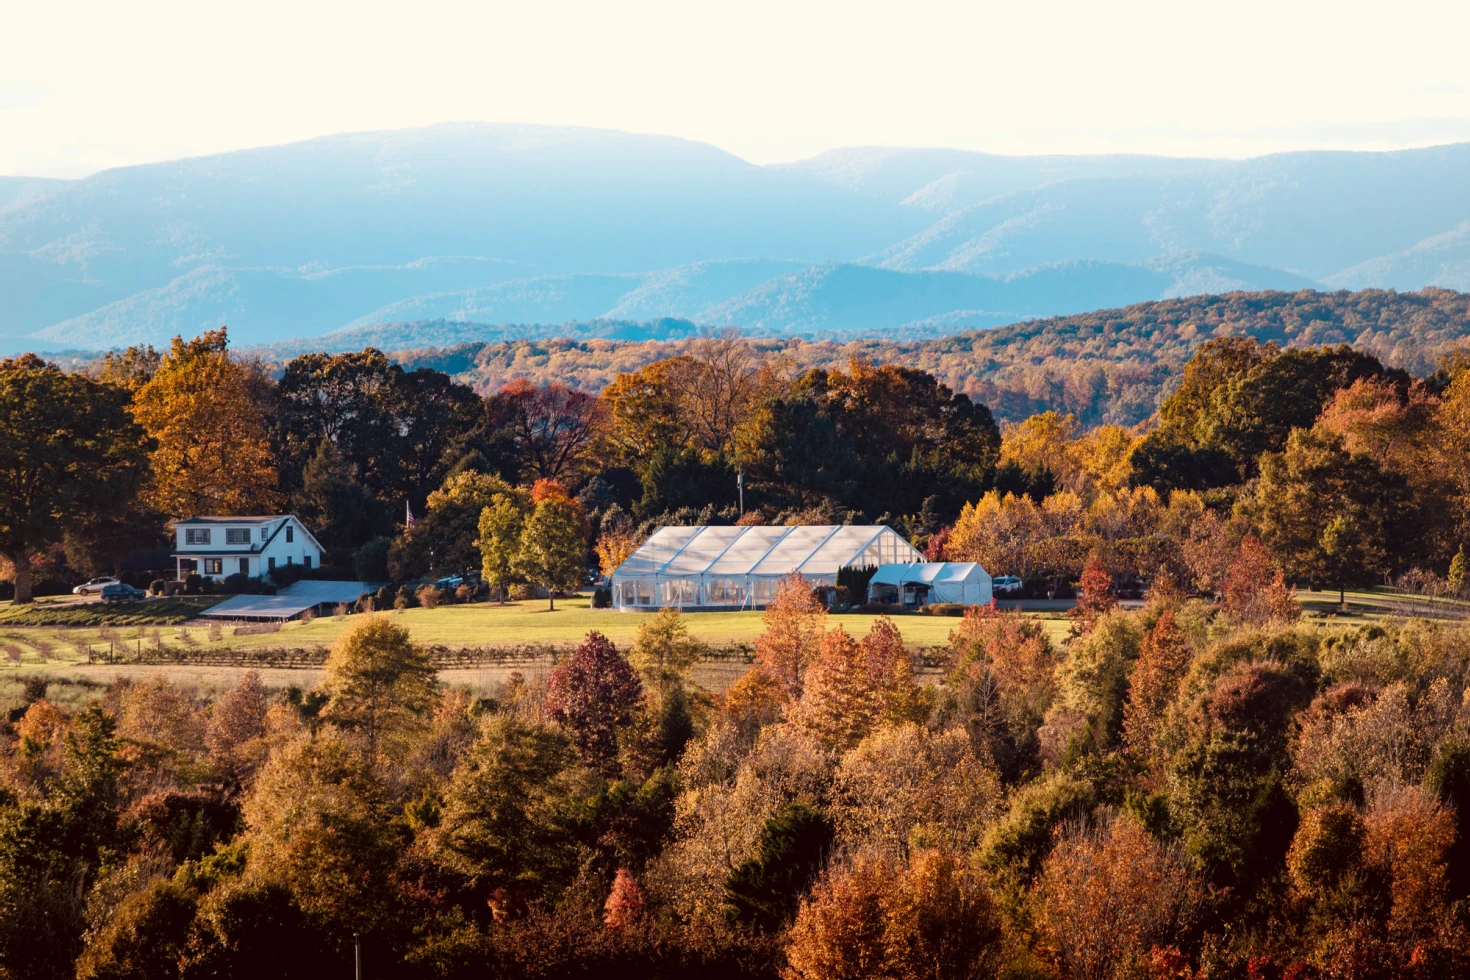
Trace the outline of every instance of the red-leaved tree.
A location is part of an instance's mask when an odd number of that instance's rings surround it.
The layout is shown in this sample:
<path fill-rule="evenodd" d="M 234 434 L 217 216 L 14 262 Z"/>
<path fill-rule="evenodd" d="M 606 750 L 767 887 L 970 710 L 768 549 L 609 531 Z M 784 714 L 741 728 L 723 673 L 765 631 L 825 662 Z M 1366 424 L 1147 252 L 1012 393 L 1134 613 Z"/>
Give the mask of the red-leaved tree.
<path fill-rule="evenodd" d="M 1227 615 L 1238 622 L 1254 625 L 1261 625 L 1273 621 L 1292 622 L 1300 616 L 1300 608 L 1284 579 L 1283 571 L 1272 562 L 1260 540 L 1248 534 L 1241 542 L 1225 578 L 1223 607 Z"/>
<path fill-rule="evenodd" d="M 1081 576 L 1077 603 L 1070 614 L 1082 632 L 1089 632 L 1101 616 L 1113 608 L 1117 601 L 1112 592 L 1112 579 L 1099 557 L 1093 555 L 1086 564 Z"/>
<path fill-rule="evenodd" d="M 553 671 L 548 688 L 547 705 L 558 722 L 568 729 L 583 758 L 588 764 L 605 771 L 615 769 L 618 752 L 618 730 L 630 724 L 643 691 L 636 673 L 607 638 L 597 631 L 590 631 L 569 661 Z"/>

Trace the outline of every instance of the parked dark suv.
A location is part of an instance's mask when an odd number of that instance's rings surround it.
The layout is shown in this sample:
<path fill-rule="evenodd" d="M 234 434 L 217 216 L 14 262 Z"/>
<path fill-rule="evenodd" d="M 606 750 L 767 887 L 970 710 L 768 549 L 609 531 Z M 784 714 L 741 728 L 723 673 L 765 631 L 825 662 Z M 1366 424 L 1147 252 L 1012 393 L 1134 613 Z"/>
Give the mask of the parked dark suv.
<path fill-rule="evenodd" d="M 118 583 L 104 586 L 101 591 L 101 599 L 104 603 L 135 602 L 141 601 L 147 597 L 144 591 L 125 584 Z"/>

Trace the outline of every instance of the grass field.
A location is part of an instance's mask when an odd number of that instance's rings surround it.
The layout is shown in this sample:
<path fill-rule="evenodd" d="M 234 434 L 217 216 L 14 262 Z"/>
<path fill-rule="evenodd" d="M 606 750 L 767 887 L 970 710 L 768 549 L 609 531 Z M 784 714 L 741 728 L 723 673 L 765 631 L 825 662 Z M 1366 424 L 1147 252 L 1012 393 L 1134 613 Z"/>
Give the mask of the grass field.
<path fill-rule="evenodd" d="M 284 624 L 278 631 L 237 636 L 230 625 L 218 629 L 219 639 L 210 639 L 210 627 L 195 620 L 189 625 L 80 625 L 75 627 L 31 626 L 36 609 L 0 603 L 0 672 L 67 667 L 86 662 L 88 649 L 102 655 L 110 648 L 120 653 L 155 646 L 259 650 L 329 647 L 354 618 L 329 618 Z M 408 628 L 415 642 L 453 647 L 542 645 L 573 646 L 591 630 L 601 631 L 622 648 L 632 643 L 644 614 L 591 609 L 586 595 L 558 601 L 554 612 L 542 601 L 456 605 L 389 613 Z M 1307 618 L 1324 626 L 1347 628 L 1391 616 L 1429 615 L 1446 618 L 1470 618 L 1470 602 L 1409 596 L 1385 590 L 1349 591 L 1347 611 L 1338 610 L 1337 593 L 1299 593 Z M 763 627 L 760 612 L 691 613 L 686 617 L 694 637 L 716 648 L 753 643 Z M 907 644 L 920 647 L 945 644 L 959 621 L 956 617 L 901 615 L 894 618 Z M 1042 620 L 1053 642 L 1060 646 L 1068 639 L 1070 624 L 1063 613 L 1027 613 Z M 865 614 L 833 614 L 829 621 L 860 637 L 876 617 Z M 68 619 L 87 624 L 87 603 Z"/>
<path fill-rule="evenodd" d="M 591 609 L 587 595 L 557 601 L 555 611 L 548 611 L 544 601 L 441 606 L 435 609 L 412 609 L 389 614 L 408 629 L 415 642 L 448 646 L 515 646 L 525 644 L 576 645 L 590 629 L 600 631 L 622 647 L 632 642 L 645 614 Z M 274 632 L 235 636 L 231 626 L 223 626 L 219 640 L 210 640 L 208 625 L 62 628 L 17 626 L 5 622 L 6 607 L 0 604 L 0 668 L 72 664 L 85 660 L 88 647 L 101 654 L 110 646 L 118 651 L 158 645 L 261 649 L 300 648 L 330 646 L 355 617 L 340 619 L 325 617 L 306 622 L 289 622 Z M 716 648 L 754 642 L 762 628 L 762 612 L 691 613 L 687 617 L 692 636 Z M 894 617 L 906 642 L 915 646 L 944 645 L 960 620 L 956 617 L 905 615 Z M 864 614 L 833 614 L 828 621 L 858 636 L 865 634 L 876 616 Z M 1058 643 L 1065 638 L 1069 623 L 1057 615 L 1044 620 Z"/>
<path fill-rule="evenodd" d="M 202 611 L 224 600 L 224 596 L 181 596 L 136 603 L 106 604 L 94 599 L 84 600 L 68 596 L 42 597 L 33 603 L 19 606 L 10 603 L 0 603 L 0 629 L 10 626 L 82 627 L 160 625 L 175 625 L 196 617 Z"/>

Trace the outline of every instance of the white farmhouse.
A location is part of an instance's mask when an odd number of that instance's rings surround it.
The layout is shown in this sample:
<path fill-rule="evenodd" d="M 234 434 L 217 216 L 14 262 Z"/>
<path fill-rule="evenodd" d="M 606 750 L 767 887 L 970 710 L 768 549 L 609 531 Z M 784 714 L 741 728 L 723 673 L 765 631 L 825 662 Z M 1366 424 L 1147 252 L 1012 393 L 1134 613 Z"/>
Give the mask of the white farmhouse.
<path fill-rule="evenodd" d="M 240 516 L 196 517 L 176 522 L 176 569 L 179 580 L 191 572 L 218 580 L 239 572 L 251 577 L 260 577 L 279 567 L 301 565 L 307 568 L 321 567 L 324 549 L 297 517 L 290 515 L 269 516 Z"/>

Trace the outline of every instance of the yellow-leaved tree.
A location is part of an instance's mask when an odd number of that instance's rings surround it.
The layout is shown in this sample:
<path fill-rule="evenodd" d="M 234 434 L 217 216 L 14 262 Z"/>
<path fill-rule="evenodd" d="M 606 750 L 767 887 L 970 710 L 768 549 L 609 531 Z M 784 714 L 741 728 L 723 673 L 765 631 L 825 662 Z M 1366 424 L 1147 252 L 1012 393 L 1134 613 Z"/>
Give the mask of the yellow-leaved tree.
<path fill-rule="evenodd" d="M 383 744 L 424 726 L 440 694 L 428 656 L 410 641 L 408 630 L 385 616 L 370 616 L 358 620 L 339 638 L 326 663 L 323 689 L 330 697 L 322 716 L 329 722 L 360 737 L 368 761 L 376 761 Z"/>
<path fill-rule="evenodd" d="M 135 392 L 132 414 L 157 443 L 152 455 L 152 479 L 145 493 L 148 503 L 163 513 L 175 517 L 268 512 L 278 504 L 277 473 L 270 447 L 267 421 L 268 381 L 259 367 L 237 360 L 228 351 L 227 330 L 222 327 L 187 342 L 177 336 L 150 380 Z"/>
<path fill-rule="evenodd" d="M 635 642 L 628 654 L 628 662 L 640 675 L 645 685 L 657 693 L 661 702 L 670 685 L 680 685 L 699 658 L 700 644 L 690 636 L 687 624 L 676 608 L 668 607 L 650 616 L 639 627 Z"/>

